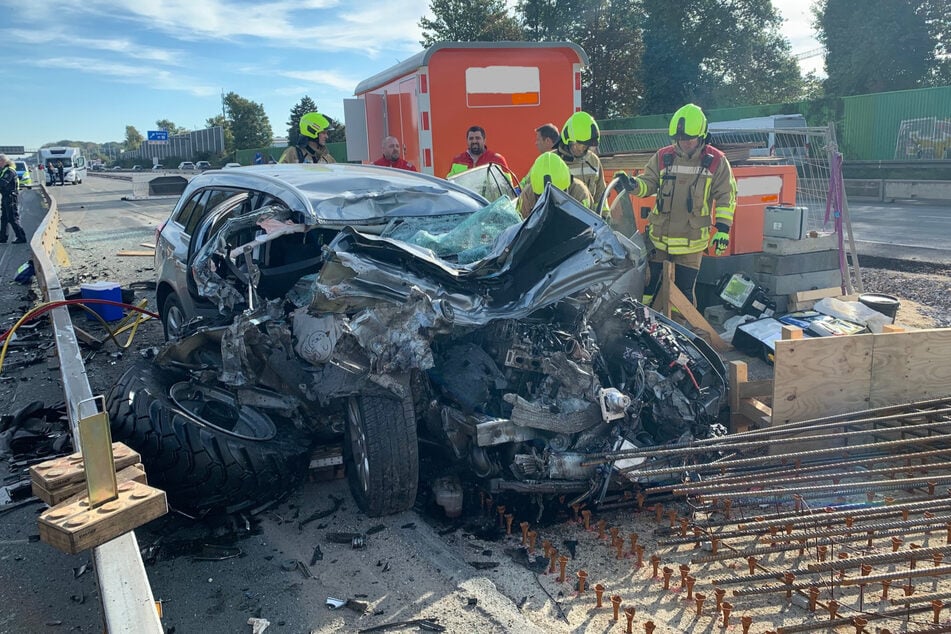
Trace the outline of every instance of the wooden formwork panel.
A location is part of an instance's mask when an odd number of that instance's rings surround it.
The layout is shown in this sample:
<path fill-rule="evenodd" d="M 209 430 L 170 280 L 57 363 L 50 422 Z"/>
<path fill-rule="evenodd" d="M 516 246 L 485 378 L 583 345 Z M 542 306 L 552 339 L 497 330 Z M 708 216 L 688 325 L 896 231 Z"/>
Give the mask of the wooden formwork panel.
<path fill-rule="evenodd" d="M 873 408 L 941 397 L 951 394 L 951 329 L 934 329 L 920 331 L 802 339 L 776 342 L 772 411 L 773 424 L 799 421 Z"/>
<path fill-rule="evenodd" d="M 868 409 L 872 372 L 872 354 L 874 335 L 854 335 L 850 336 L 811 338 L 775 342 L 774 377 L 772 411 L 773 425 Z"/>
<path fill-rule="evenodd" d="M 933 329 L 911 332 L 874 335 L 874 352 L 872 368 L 872 388 L 870 394 L 870 408 L 943 397 L 951 395 L 951 329 Z"/>

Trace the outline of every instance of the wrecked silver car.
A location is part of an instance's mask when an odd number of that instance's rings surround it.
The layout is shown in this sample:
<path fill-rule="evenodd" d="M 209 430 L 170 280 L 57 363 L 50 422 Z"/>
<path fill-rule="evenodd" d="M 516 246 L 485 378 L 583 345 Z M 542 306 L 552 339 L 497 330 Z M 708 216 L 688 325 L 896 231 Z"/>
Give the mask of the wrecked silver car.
<path fill-rule="evenodd" d="M 413 505 L 419 483 L 419 441 L 438 446 L 493 490 L 566 494 L 595 500 L 606 491 L 635 485 L 617 469 L 589 465 L 591 455 L 714 435 L 727 392 L 722 362 L 702 341 L 640 303 L 647 256 L 640 236 L 624 237 L 565 194 L 549 187 L 523 222 L 507 198 L 469 208 L 391 217 L 370 231 L 344 226 L 328 241 L 326 224 L 309 222 L 285 206 L 271 205 L 216 220 L 213 232 L 191 259 L 195 286 L 218 307 L 219 318 L 183 324 L 181 338 L 167 344 L 152 363 L 128 370 L 108 398 L 114 436 L 141 451 L 151 480 L 168 491 L 171 503 L 186 507 L 237 509 L 268 503 L 290 488 L 307 468 L 311 446 L 343 440 L 348 477 L 356 502 L 371 516 L 403 511 Z M 296 267 L 296 259 L 269 266 L 268 254 L 297 252 L 312 240 L 321 244 L 321 258 Z"/>

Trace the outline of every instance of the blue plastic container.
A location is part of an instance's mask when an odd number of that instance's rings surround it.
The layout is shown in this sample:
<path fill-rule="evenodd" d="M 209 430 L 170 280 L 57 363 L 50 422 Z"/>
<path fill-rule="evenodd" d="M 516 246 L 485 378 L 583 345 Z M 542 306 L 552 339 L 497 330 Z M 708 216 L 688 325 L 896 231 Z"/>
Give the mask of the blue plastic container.
<path fill-rule="evenodd" d="M 80 287 L 82 299 L 100 299 L 121 302 L 122 298 L 121 288 L 119 284 L 105 281 L 82 284 Z M 124 315 L 123 307 L 104 304 L 95 303 L 88 305 L 91 309 L 101 316 L 105 321 L 109 322 L 121 319 Z M 93 315 L 87 314 L 89 319 L 96 320 Z"/>

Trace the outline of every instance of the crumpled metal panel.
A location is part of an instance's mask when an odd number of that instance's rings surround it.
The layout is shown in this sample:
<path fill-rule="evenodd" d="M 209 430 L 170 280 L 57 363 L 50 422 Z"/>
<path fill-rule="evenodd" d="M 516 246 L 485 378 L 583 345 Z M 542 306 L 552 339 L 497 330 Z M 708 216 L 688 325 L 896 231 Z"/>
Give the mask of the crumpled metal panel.
<path fill-rule="evenodd" d="M 215 258 L 224 259 L 237 256 L 242 253 L 250 253 L 250 249 L 287 232 L 298 232 L 307 228 L 302 225 L 284 225 L 291 220 L 292 214 L 289 210 L 277 207 L 265 207 L 255 212 L 228 219 L 209 241 L 198 250 L 192 262 L 191 269 L 200 295 L 216 302 L 221 314 L 229 314 L 246 299 L 232 284 L 225 280 L 218 270 Z M 262 226 L 269 227 L 272 234 L 257 238 L 248 245 L 231 245 L 230 241 L 233 235 L 243 230 L 258 228 Z M 257 267 L 247 259 L 250 268 L 246 272 L 251 282 L 252 292 L 258 277 Z M 275 229 L 279 229 L 280 233 L 273 233 Z M 255 294 L 252 303 L 256 302 Z"/>
<path fill-rule="evenodd" d="M 560 190 L 549 188 L 534 211 L 523 224 L 500 236 L 492 253 L 487 257 L 469 266 L 457 267 L 435 257 L 426 250 L 397 241 L 361 234 L 349 229 L 342 231 L 328 247 L 333 254 L 332 267 L 325 266 L 317 278 L 314 309 L 352 310 L 366 306 L 371 299 L 401 304 L 407 301 L 411 288 L 418 288 L 434 300 L 443 300 L 451 309 L 453 324 L 468 326 L 483 325 L 494 319 L 518 319 L 571 295 L 588 290 L 599 295 L 634 267 L 628 251 L 607 224 Z"/>

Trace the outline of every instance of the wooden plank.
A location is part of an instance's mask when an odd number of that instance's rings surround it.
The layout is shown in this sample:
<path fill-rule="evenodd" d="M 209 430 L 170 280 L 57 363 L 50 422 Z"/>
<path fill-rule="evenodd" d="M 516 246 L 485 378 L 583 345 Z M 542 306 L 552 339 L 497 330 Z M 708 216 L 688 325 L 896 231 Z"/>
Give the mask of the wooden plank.
<path fill-rule="evenodd" d="M 143 250 L 121 250 L 116 253 L 117 256 L 144 256 L 153 257 L 155 254 L 154 250 L 145 251 Z"/>
<path fill-rule="evenodd" d="M 889 333 L 899 333 L 906 332 L 906 330 L 903 326 L 895 324 L 884 324 L 882 327 L 882 334 Z"/>
<path fill-rule="evenodd" d="M 30 467 L 30 474 L 32 483 L 45 491 L 51 491 L 77 483 L 85 487 L 85 476 L 83 459 L 81 453 L 75 453 L 68 456 L 46 461 Z M 141 455 L 122 443 L 114 442 L 112 446 L 113 452 L 113 460 L 117 471 L 134 464 L 141 462 Z"/>
<path fill-rule="evenodd" d="M 731 413 L 738 413 L 741 399 L 740 392 L 740 386 L 748 383 L 748 364 L 742 361 L 731 361 L 728 366 L 729 380 L 729 400 Z"/>
<path fill-rule="evenodd" d="M 31 492 L 50 506 L 55 506 L 65 502 L 71 502 L 87 494 L 85 480 L 50 491 L 45 490 L 33 483 Z M 119 470 L 116 475 L 117 486 L 132 480 L 144 484 L 148 484 L 146 472 L 143 465 L 139 463 Z"/>
<path fill-rule="evenodd" d="M 874 335 L 873 361 L 871 371 L 870 407 L 876 407 L 941 397 L 951 394 L 951 329 L 931 329 L 910 332 Z"/>
<path fill-rule="evenodd" d="M 799 340 L 803 339 L 803 332 L 801 328 L 794 326 L 784 325 L 781 329 L 781 336 L 782 340 Z"/>
<path fill-rule="evenodd" d="M 797 292 L 789 294 L 790 301 L 797 303 L 805 302 L 805 301 L 822 299 L 828 297 L 840 297 L 842 294 L 840 287 L 830 287 L 832 288 L 817 289 Z"/>
<path fill-rule="evenodd" d="M 119 498 L 95 508 L 89 508 L 88 499 L 84 496 L 73 502 L 59 505 L 47 510 L 39 516 L 38 525 L 41 540 L 66 553 L 73 554 L 101 545 L 150 521 L 167 513 L 166 495 L 163 491 L 130 480 L 118 487 Z"/>
<path fill-rule="evenodd" d="M 771 425 L 772 417 L 772 409 L 757 399 L 742 399 L 740 406 L 740 414 L 746 418 L 756 423 L 761 427 L 767 427 Z"/>
<path fill-rule="evenodd" d="M 773 392 L 773 381 L 768 379 L 751 381 L 738 385 L 737 390 L 737 395 L 739 399 L 752 398 L 766 396 L 771 396 Z"/>
<path fill-rule="evenodd" d="M 773 398 L 772 403 L 773 424 L 778 424 L 861 410 L 869 407 L 872 372 L 872 351 L 876 335 L 856 335 L 836 337 L 810 338 L 776 342 Z"/>

